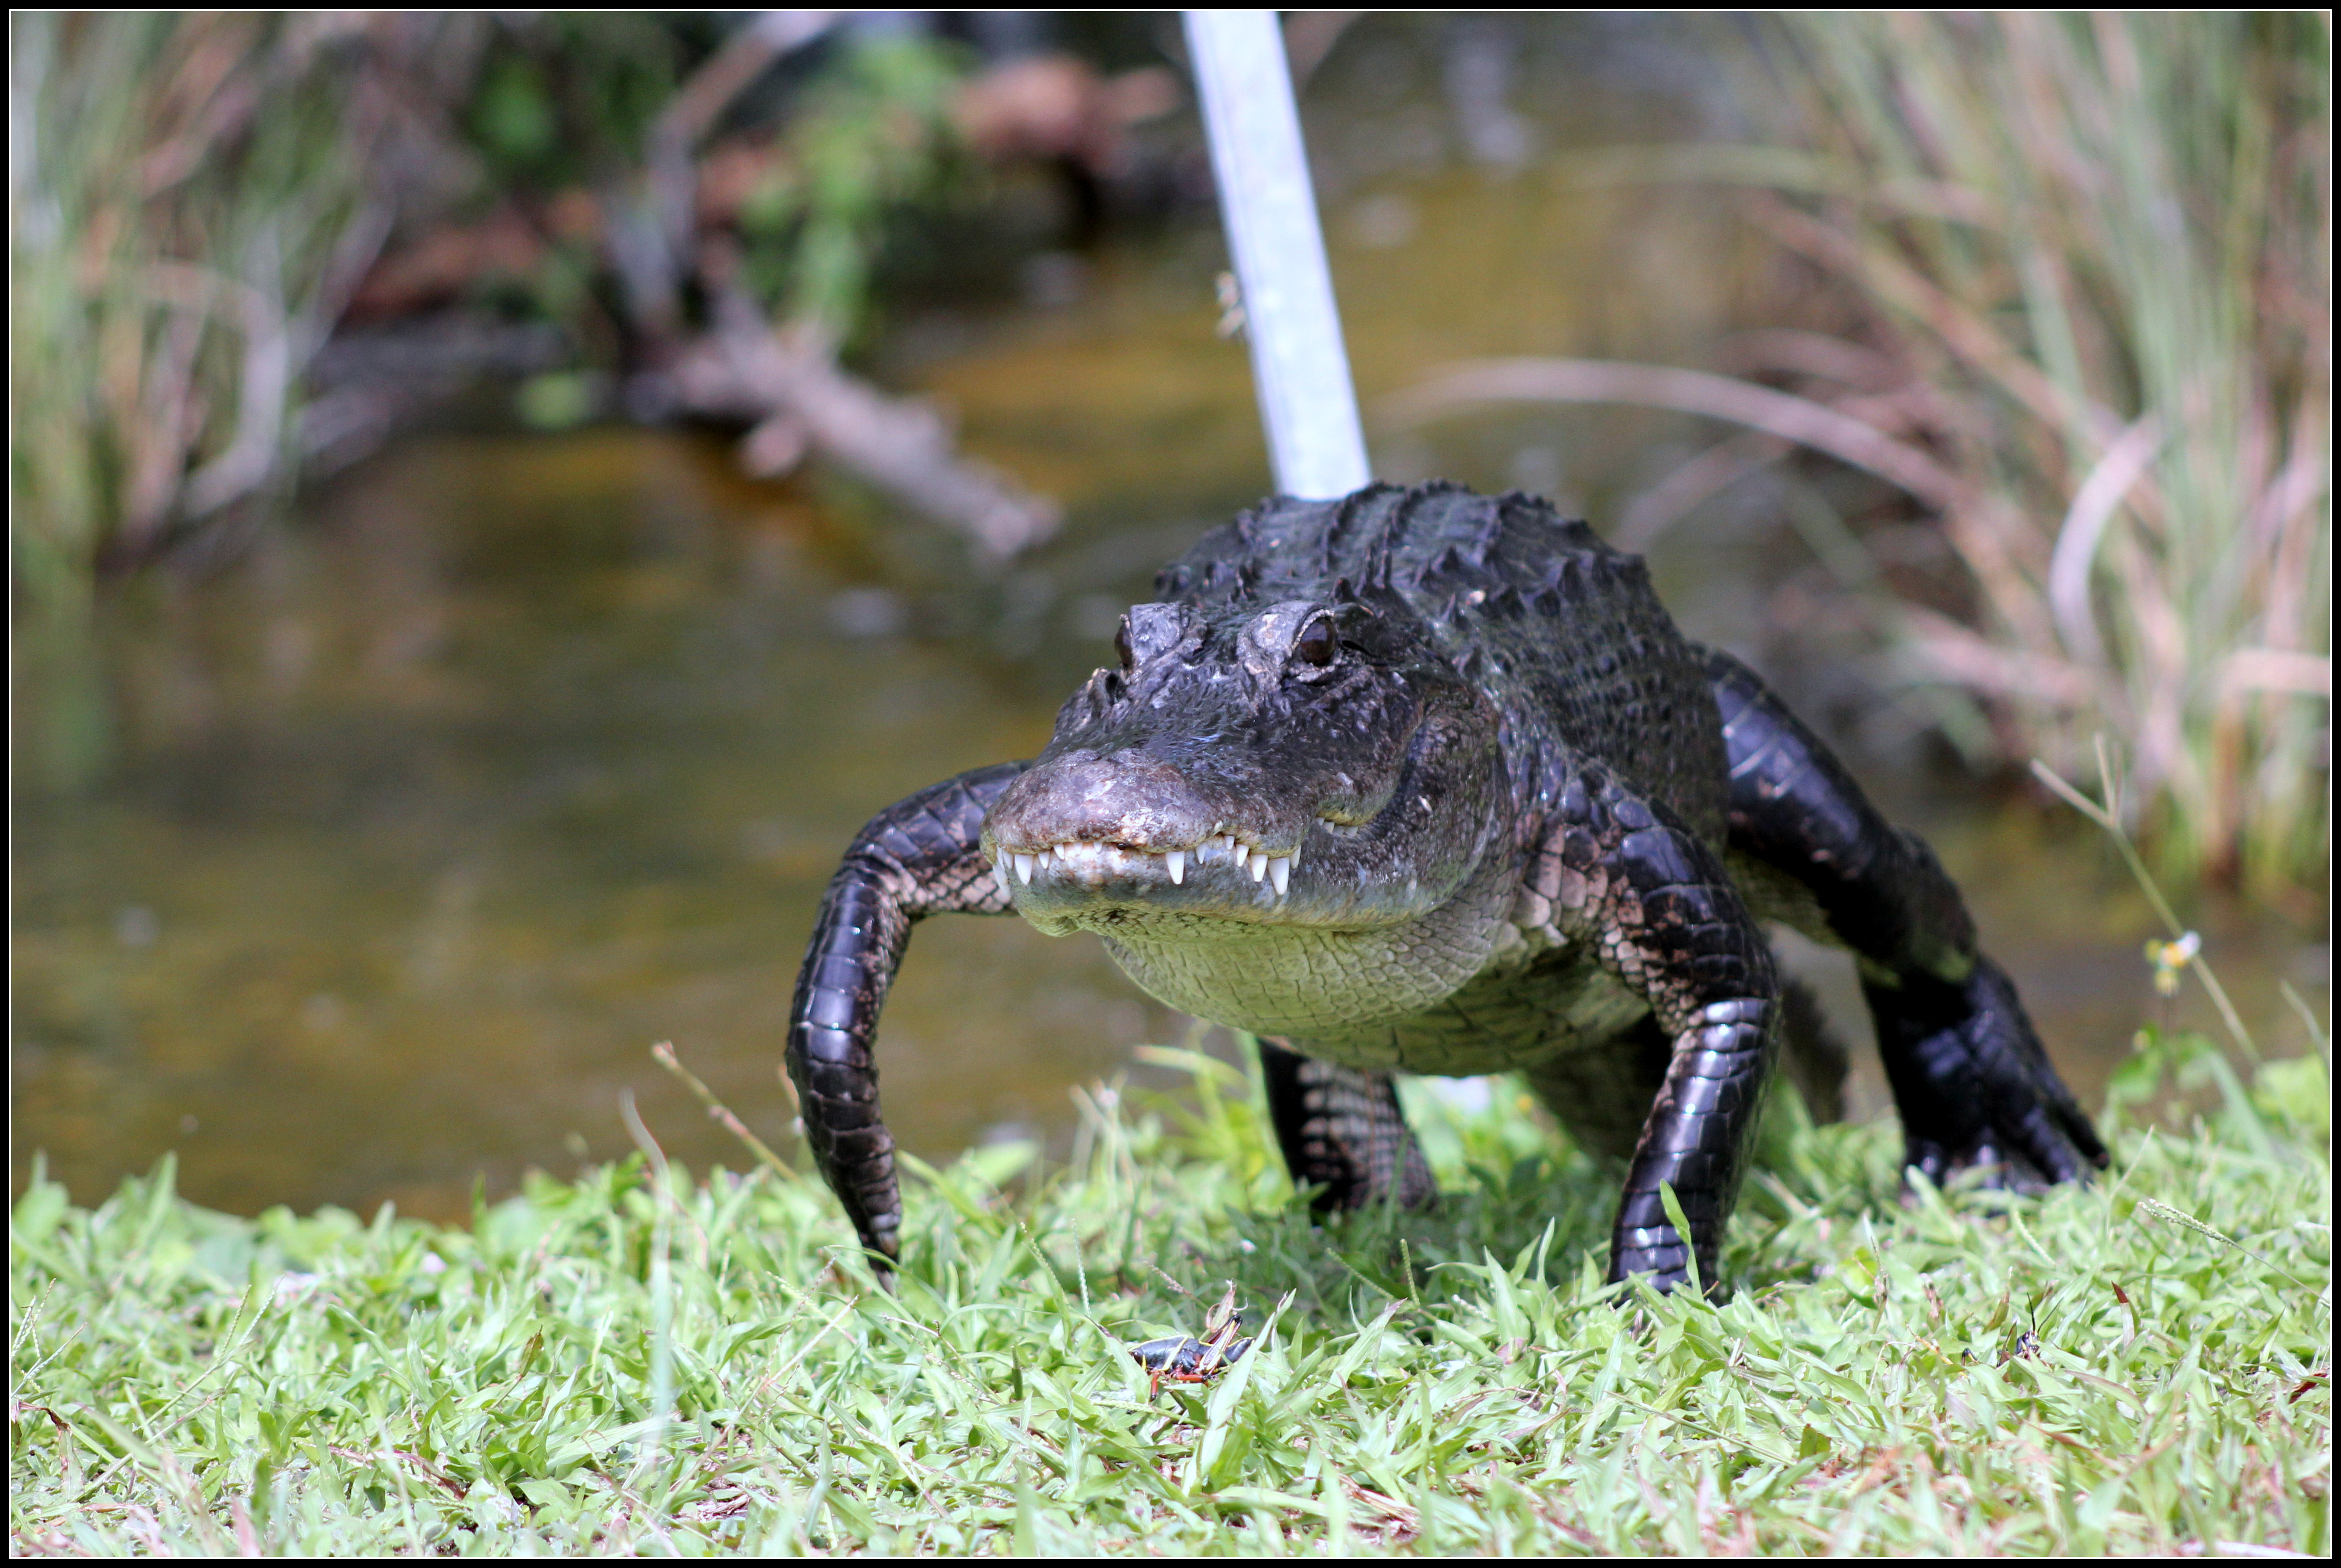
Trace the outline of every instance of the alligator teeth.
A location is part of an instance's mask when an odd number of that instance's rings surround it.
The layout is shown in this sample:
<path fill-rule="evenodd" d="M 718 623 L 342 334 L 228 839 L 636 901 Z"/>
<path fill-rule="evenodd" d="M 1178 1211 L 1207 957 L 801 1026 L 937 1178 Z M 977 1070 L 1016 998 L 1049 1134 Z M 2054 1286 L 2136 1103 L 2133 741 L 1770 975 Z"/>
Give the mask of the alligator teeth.
<path fill-rule="evenodd" d="M 1231 833 L 1207 838 L 1191 848 L 1150 853 L 1125 846 L 1071 840 L 1041 847 L 1030 852 L 999 849 L 994 856 L 991 873 L 1004 895 L 1012 897 L 1011 871 L 1015 880 L 1030 886 L 1036 873 L 1054 872 L 1090 882 L 1100 876 L 1127 876 L 1132 862 L 1159 858 L 1173 886 L 1183 886 L 1189 868 L 1224 864 L 1249 874 L 1254 882 L 1272 882 L 1278 898 L 1285 897 L 1300 851 L 1274 856 L 1243 842 Z"/>

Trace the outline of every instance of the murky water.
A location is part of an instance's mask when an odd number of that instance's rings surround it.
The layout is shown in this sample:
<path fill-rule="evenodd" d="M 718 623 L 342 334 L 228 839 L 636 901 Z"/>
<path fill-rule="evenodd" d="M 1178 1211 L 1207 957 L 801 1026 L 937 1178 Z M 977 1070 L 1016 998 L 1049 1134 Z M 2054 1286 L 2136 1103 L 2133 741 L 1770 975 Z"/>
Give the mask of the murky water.
<path fill-rule="evenodd" d="M 1154 567 L 1267 486 L 1242 348 L 1215 334 L 1216 235 L 1200 224 L 1052 269 L 1043 302 L 913 315 L 890 339 L 885 372 L 949 402 L 971 448 L 1070 503 L 1065 536 L 1008 573 L 977 571 L 954 542 L 824 481 L 748 484 L 713 438 L 626 431 L 413 438 L 305 500 L 300 521 L 220 571 L 144 582 L 103 610 L 94 706 L 43 664 L 19 690 L 15 883 L 15 1183 L 38 1151 L 85 1202 L 174 1148 L 191 1196 L 231 1210 L 330 1202 L 457 1216 L 472 1189 L 625 1151 L 617 1097 L 630 1088 L 670 1152 L 695 1166 L 744 1158 L 647 1057 L 663 1038 L 767 1137 L 788 1125 L 775 1075 L 793 971 L 822 888 L 851 832 L 879 806 L 959 769 L 1031 752 Z M 1364 37 L 1329 62 L 1310 113 L 1350 350 L 1368 402 L 1459 355 L 1548 352 L 1690 362 L 1747 312 L 1749 267 L 1712 205 L 1687 196 L 1571 196 L 1533 156 L 1473 156 L 1609 124 L 1599 96 L 1515 93 L 1521 124 L 1463 124 L 1407 41 Z M 1861 702 L 1825 654 L 1843 630 L 1765 494 L 1750 490 L 1685 521 L 1653 554 L 1662 590 L 1693 633 L 1740 649 L 1868 740 L 1866 777 L 1927 825 L 2085 1100 L 2156 1007 L 2137 946 L 2151 921 L 2093 839 L 1971 799 L 1910 772 L 1909 725 Z M 932 1158 L 1002 1132 L 1061 1130 L 1070 1087 L 1124 1069 L 1133 1043 L 1178 1038 L 1185 1024 L 1129 987 L 1087 938 L 1054 943 L 1012 920 L 943 919 L 921 926 L 881 1035 L 888 1119 L 906 1146 Z M 1542 490 L 1601 520 L 1692 450 L 1689 427 L 1651 414 L 1583 409 L 1475 415 L 1376 444 L 1380 471 Z M 2276 1053 L 2301 1048 L 2274 981 L 2323 985 L 2323 952 L 2271 914 L 2205 907 L 2211 953 Z M 1817 961 L 1849 1034 L 1864 1032 L 1847 967 Z M 57 738 L 94 712 L 108 716 L 69 768 Z M 1885 1103 L 1873 1059 L 1856 1105 Z"/>

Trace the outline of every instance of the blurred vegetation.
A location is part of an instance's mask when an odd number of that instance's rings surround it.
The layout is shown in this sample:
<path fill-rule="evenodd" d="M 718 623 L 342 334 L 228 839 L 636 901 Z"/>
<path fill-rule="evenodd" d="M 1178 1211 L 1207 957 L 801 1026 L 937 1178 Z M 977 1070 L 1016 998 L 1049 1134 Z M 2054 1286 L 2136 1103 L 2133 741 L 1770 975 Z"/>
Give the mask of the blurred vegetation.
<path fill-rule="evenodd" d="M 1801 395 L 1863 422 L 1931 481 L 1918 507 L 1957 561 L 1898 559 L 1820 507 L 1797 520 L 1848 585 L 1865 588 L 1951 739 L 1973 760 L 2082 768 L 2099 732 L 2136 759 L 2125 808 L 2162 867 L 2273 890 L 2320 885 L 2329 856 L 2329 24 L 2321 15 L 2070 16 L 1804 14 L 1757 29 L 1772 77 L 1744 99 L 1778 108 L 1771 144 L 1668 148 L 1680 174 L 1752 185 L 1758 221 L 1836 283 L 1834 328 L 1877 375 L 1777 366 Z M 326 389 L 319 353 L 352 333 L 452 319 L 538 334 L 473 346 L 473 362 L 520 381 L 519 416 L 547 428 L 593 418 L 734 292 L 816 345 L 868 342 L 893 221 L 974 188 L 959 159 L 1032 153 L 1024 122 L 979 133 L 953 107 L 972 57 L 934 38 L 844 21 L 724 64 L 788 12 L 745 23 L 699 14 L 162 15 L 19 14 L 14 20 L 12 554 L 18 607 L 74 628 L 100 574 L 228 531 L 304 465 L 377 440 L 401 412 L 376 365 Z M 806 442 L 772 423 L 765 447 L 792 463 Z M 1040 154 L 1102 167 L 1099 142 Z M 99 710 L 96 700 L 52 705 L 59 724 Z"/>
<path fill-rule="evenodd" d="M 2329 852 L 2330 340 L 2329 21 L 2317 14 L 1959 15 L 1816 13 L 1780 19 L 1793 58 L 1778 71 L 1828 161 L 1758 213 L 1776 235 L 1866 300 L 1865 339 L 1894 359 L 1906 385 L 1868 410 L 1884 434 L 1919 447 L 1949 475 L 1943 531 L 1973 580 L 1967 604 L 1908 594 L 1898 620 L 1918 676 L 1972 695 L 2003 757 L 2084 767 L 2096 734 L 2111 733 L 2135 756 L 2131 813 L 2165 868 L 2268 887 L 2322 883 Z"/>
<path fill-rule="evenodd" d="M 99 563 L 146 554 L 174 527 L 209 517 L 269 482 L 291 438 L 296 368 L 329 329 L 367 231 L 366 158 L 382 122 L 350 90 L 351 22 L 317 15 L 25 13 L 15 15 L 12 95 L 13 561 L 21 599 L 66 610 L 85 600 Z"/>
<path fill-rule="evenodd" d="M 710 54 L 719 40 L 713 19 L 702 14 L 547 13 L 520 25 L 501 25 L 486 37 L 470 90 L 454 104 L 463 133 L 485 161 L 489 190 L 546 193 L 605 178 L 614 170 L 641 162 L 645 137 L 692 62 Z"/>
<path fill-rule="evenodd" d="M 870 316 L 872 263 L 882 253 L 887 220 L 907 204 L 941 194 L 941 156 L 949 145 L 947 110 L 960 74 L 947 55 L 921 40 L 875 39 L 853 52 L 808 94 L 804 112 L 791 122 L 777 155 L 742 203 L 738 223 L 746 253 L 742 281 L 758 299 L 785 319 L 814 324 L 833 341 L 846 339 Z"/>
<path fill-rule="evenodd" d="M 962 62 L 952 45 L 813 21 L 752 49 L 681 132 L 669 124 L 702 68 L 754 31 L 702 15 L 546 14 L 483 16 L 19 15 L 14 18 L 14 395 L 12 549 L 20 606 L 68 624 L 79 619 L 97 576 L 144 561 L 274 486 L 366 418 L 318 411 L 303 377 L 338 326 L 465 310 L 484 322 L 547 322 L 565 337 L 564 373 L 586 367 L 605 382 L 698 323 L 702 229 L 759 301 L 843 342 L 869 320 L 870 278 L 892 211 L 933 191 L 951 139 L 944 110 Z M 530 386 L 521 412 L 560 423 L 593 411 L 573 372 L 566 386 Z M 697 162 L 702 139 L 729 185 L 713 192 Z"/>

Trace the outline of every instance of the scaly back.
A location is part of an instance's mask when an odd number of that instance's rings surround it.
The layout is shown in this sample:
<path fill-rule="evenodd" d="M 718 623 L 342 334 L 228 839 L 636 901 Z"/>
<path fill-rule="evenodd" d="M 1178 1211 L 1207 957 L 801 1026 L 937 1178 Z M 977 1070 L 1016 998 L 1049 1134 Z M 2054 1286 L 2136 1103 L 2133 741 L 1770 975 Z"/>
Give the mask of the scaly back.
<path fill-rule="evenodd" d="M 1572 755 L 1600 759 L 1640 794 L 1665 803 L 1709 842 L 1722 842 L 1727 768 L 1719 716 L 1697 654 L 1656 598 L 1641 559 L 1610 549 L 1584 521 L 1562 519 L 1546 501 L 1517 491 L 1489 498 L 1442 481 L 1407 489 L 1380 484 L 1334 502 L 1278 498 L 1212 531 L 1158 578 L 1158 596 L 1214 612 L 1250 604 L 1355 595 L 1385 614 L 1406 616 L 1502 713 L 1507 763 L 1523 809 L 1554 785 Z"/>

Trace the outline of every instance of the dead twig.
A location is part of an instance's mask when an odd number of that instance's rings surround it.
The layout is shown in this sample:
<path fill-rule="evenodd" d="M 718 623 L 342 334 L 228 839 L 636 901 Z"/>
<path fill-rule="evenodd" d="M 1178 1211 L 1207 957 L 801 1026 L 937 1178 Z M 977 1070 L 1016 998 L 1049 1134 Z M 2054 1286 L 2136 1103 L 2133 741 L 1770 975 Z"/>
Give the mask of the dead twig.
<path fill-rule="evenodd" d="M 947 422 L 927 403 L 890 397 L 840 368 L 828 346 L 811 332 L 777 332 L 745 295 L 727 289 L 719 294 L 716 329 L 688 345 L 673 369 L 674 387 L 684 408 L 762 427 L 780 415 L 795 420 L 810 449 L 970 538 L 989 556 L 1003 560 L 1051 535 L 1060 522 L 1061 510 L 1051 501 L 1032 494 L 989 466 L 958 454 Z"/>
<path fill-rule="evenodd" d="M 1887 436 L 1869 424 L 1808 399 L 1733 378 L 1684 368 L 1576 359 L 1524 357 L 1456 361 L 1430 378 L 1382 401 L 1378 412 L 1384 426 L 1415 425 L 1470 403 L 1511 402 L 1609 402 L 1664 408 L 1735 422 L 1827 453 L 1899 487 L 1930 507 L 1946 511 L 1956 506 L 1962 488 L 1957 479 L 1921 450 Z"/>

